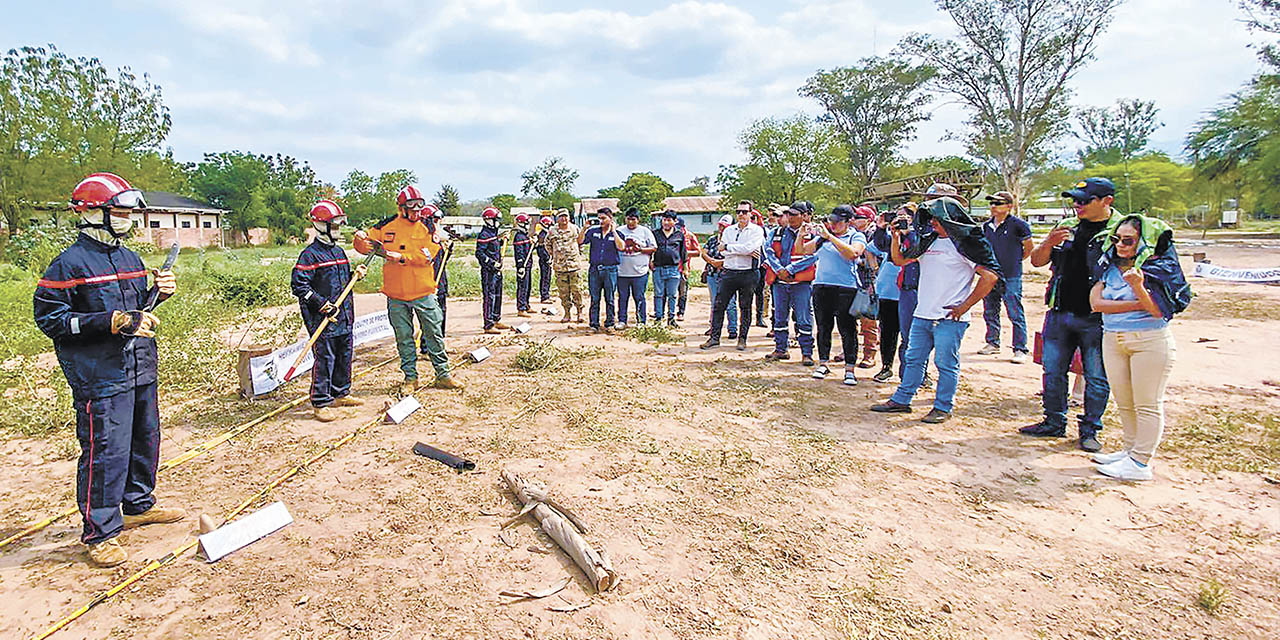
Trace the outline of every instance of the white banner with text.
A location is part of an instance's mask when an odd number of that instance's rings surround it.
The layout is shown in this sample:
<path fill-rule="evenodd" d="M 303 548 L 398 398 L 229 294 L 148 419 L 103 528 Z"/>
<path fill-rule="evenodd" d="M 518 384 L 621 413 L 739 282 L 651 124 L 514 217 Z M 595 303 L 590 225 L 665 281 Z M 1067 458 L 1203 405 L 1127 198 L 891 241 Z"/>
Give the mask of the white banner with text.
<path fill-rule="evenodd" d="M 283 377 L 306 345 L 308 339 L 303 339 L 264 355 L 250 358 L 249 363 L 253 395 L 257 396 L 271 392 L 284 383 Z M 356 318 L 353 327 L 353 341 L 356 346 L 394 336 L 386 310 Z M 314 363 L 313 355 L 309 351 L 294 374 L 294 379 L 310 371 Z"/>

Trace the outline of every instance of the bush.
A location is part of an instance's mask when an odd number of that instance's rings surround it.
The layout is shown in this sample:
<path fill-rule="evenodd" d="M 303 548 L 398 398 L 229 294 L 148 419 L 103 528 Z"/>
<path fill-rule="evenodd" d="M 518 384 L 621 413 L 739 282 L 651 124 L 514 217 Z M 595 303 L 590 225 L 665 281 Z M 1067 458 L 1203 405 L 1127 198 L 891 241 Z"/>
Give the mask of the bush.
<path fill-rule="evenodd" d="M 31 226 L 20 230 L 14 235 L 10 237 L 4 248 L 3 255 L 4 261 L 40 275 L 62 250 L 74 243 L 79 232 L 75 227 L 55 224 L 50 222 Z"/>

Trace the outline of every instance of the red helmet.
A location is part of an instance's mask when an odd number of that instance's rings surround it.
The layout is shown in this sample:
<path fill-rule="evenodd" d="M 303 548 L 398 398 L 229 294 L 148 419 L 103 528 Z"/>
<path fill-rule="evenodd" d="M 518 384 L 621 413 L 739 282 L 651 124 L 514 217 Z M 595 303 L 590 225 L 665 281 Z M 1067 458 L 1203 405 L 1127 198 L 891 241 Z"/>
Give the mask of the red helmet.
<path fill-rule="evenodd" d="M 426 201 L 425 197 L 419 188 L 413 185 L 408 185 L 401 189 L 398 194 L 396 200 L 398 207 L 413 209 L 421 209 L 426 206 Z"/>
<path fill-rule="evenodd" d="M 439 207 L 433 204 L 426 204 L 422 211 L 422 217 L 435 218 L 444 217 Z"/>
<path fill-rule="evenodd" d="M 488 207 L 483 210 L 482 214 L 482 218 L 487 219 L 497 219 L 501 217 L 501 212 L 497 208 L 493 207 Z"/>
<path fill-rule="evenodd" d="M 515 216 L 515 222 L 519 224 L 526 224 L 530 221 L 530 217 L 527 213 L 522 213 Z"/>
<path fill-rule="evenodd" d="M 71 204 L 74 211 L 83 212 L 90 208 L 116 207 L 121 208 L 145 208 L 146 204 L 141 191 L 133 188 L 126 180 L 112 173 L 100 172 L 89 175 L 76 185 L 71 196 Z"/>
<path fill-rule="evenodd" d="M 313 206 L 309 213 L 309 217 L 312 221 L 319 222 L 331 222 L 338 218 L 345 218 L 346 215 L 340 206 L 336 202 L 326 199 L 322 199 Z"/>
<path fill-rule="evenodd" d="M 540 219 L 540 224 L 545 227 L 550 227 L 553 223 L 552 217 L 547 216 L 542 216 Z"/>
<path fill-rule="evenodd" d="M 863 219 L 874 220 L 876 217 L 876 210 L 872 207 L 868 205 L 862 205 L 855 208 L 854 213 L 854 219 Z"/>

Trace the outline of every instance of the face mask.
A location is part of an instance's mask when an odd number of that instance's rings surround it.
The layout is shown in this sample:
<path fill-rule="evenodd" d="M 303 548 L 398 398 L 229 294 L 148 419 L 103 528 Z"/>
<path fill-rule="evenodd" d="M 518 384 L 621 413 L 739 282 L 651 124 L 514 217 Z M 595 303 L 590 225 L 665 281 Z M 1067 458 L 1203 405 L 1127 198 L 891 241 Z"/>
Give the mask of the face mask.
<path fill-rule="evenodd" d="M 133 221 L 131 217 L 109 216 L 110 227 L 114 235 L 122 237 L 128 234 L 131 230 L 133 226 Z"/>
<path fill-rule="evenodd" d="M 313 227 L 317 232 L 317 239 L 326 244 L 335 244 L 338 234 L 339 224 L 334 224 L 330 222 L 313 221 Z"/>

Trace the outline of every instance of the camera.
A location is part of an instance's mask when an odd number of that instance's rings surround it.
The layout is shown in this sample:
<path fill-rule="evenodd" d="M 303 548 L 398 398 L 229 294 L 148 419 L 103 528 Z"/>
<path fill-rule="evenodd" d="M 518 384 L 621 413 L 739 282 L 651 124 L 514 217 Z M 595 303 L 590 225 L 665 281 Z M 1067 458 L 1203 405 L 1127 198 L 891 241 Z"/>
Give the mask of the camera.
<path fill-rule="evenodd" d="M 910 220 L 905 218 L 900 219 L 895 219 L 893 222 L 893 227 L 901 231 L 908 231 L 910 228 Z"/>

